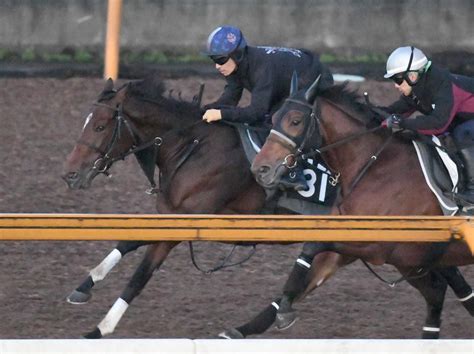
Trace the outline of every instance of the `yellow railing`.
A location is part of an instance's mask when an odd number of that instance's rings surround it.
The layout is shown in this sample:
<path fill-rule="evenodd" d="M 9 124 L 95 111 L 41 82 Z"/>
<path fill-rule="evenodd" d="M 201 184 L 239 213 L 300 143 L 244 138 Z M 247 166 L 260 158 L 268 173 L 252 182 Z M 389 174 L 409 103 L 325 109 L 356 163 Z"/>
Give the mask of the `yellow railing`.
<path fill-rule="evenodd" d="M 474 224 L 470 217 L 424 217 L 326 216 L 220 215 L 146 215 L 121 214 L 0 214 L 0 240 L 163 240 L 248 241 L 270 242 L 301 241 L 376 241 L 399 242 L 440 242 L 452 239 L 464 240 L 474 253 Z"/>

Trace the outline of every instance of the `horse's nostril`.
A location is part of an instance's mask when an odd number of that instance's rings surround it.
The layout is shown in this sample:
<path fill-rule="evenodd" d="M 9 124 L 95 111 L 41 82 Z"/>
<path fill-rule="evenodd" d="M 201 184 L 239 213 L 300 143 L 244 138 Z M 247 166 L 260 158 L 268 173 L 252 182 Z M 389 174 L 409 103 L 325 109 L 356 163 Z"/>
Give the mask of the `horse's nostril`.
<path fill-rule="evenodd" d="M 270 169 L 270 167 L 268 166 L 264 166 L 264 165 L 260 167 L 258 171 L 260 173 L 265 173 L 269 171 Z"/>

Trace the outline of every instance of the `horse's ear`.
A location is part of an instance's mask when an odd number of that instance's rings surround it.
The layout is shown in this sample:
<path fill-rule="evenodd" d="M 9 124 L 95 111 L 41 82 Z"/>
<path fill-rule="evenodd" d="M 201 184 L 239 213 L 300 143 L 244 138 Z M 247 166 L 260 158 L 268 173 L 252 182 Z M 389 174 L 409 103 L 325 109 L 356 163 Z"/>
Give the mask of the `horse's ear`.
<path fill-rule="evenodd" d="M 314 101 L 314 100 L 316 97 L 318 86 L 321 77 L 321 73 L 306 91 L 305 94 L 305 98 L 308 103 L 312 104 Z"/>
<path fill-rule="evenodd" d="M 291 80 L 290 93 L 290 97 L 294 95 L 297 92 L 298 88 L 298 76 L 296 70 L 294 70 L 292 76 Z"/>
<path fill-rule="evenodd" d="M 107 80 L 103 91 L 105 92 L 109 91 L 113 91 L 114 87 L 114 83 L 112 78 L 108 78 L 108 80 Z"/>

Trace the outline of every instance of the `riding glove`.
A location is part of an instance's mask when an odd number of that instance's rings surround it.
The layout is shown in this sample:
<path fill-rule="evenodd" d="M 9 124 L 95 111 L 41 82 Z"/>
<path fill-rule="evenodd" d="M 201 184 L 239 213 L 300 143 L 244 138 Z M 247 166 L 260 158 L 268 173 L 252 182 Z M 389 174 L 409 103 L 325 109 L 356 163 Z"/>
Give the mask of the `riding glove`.
<path fill-rule="evenodd" d="M 400 115 L 396 114 L 393 114 L 390 116 L 382 122 L 381 126 L 391 129 L 394 133 L 403 129 L 401 126 L 402 121 L 402 117 Z"/>

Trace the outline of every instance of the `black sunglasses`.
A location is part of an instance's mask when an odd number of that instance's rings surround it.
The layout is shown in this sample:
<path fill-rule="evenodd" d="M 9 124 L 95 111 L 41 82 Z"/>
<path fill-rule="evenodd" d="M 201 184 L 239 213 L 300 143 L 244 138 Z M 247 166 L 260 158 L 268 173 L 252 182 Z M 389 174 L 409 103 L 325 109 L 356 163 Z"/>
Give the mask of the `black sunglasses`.
<path fill-rule="evenodd" d="M 401 85 L 405 79 L 405 73 L 401 73 L 403 74 L 398 74 L 391 77 L 391 80 L 395 82 L 397 85 Z"/>
<path fill-rule="evenodd" d="M 231 58 L 228 56 L 210 56 L 211 60 L 215 63 L 219 65 L 223 65 Z"/>

